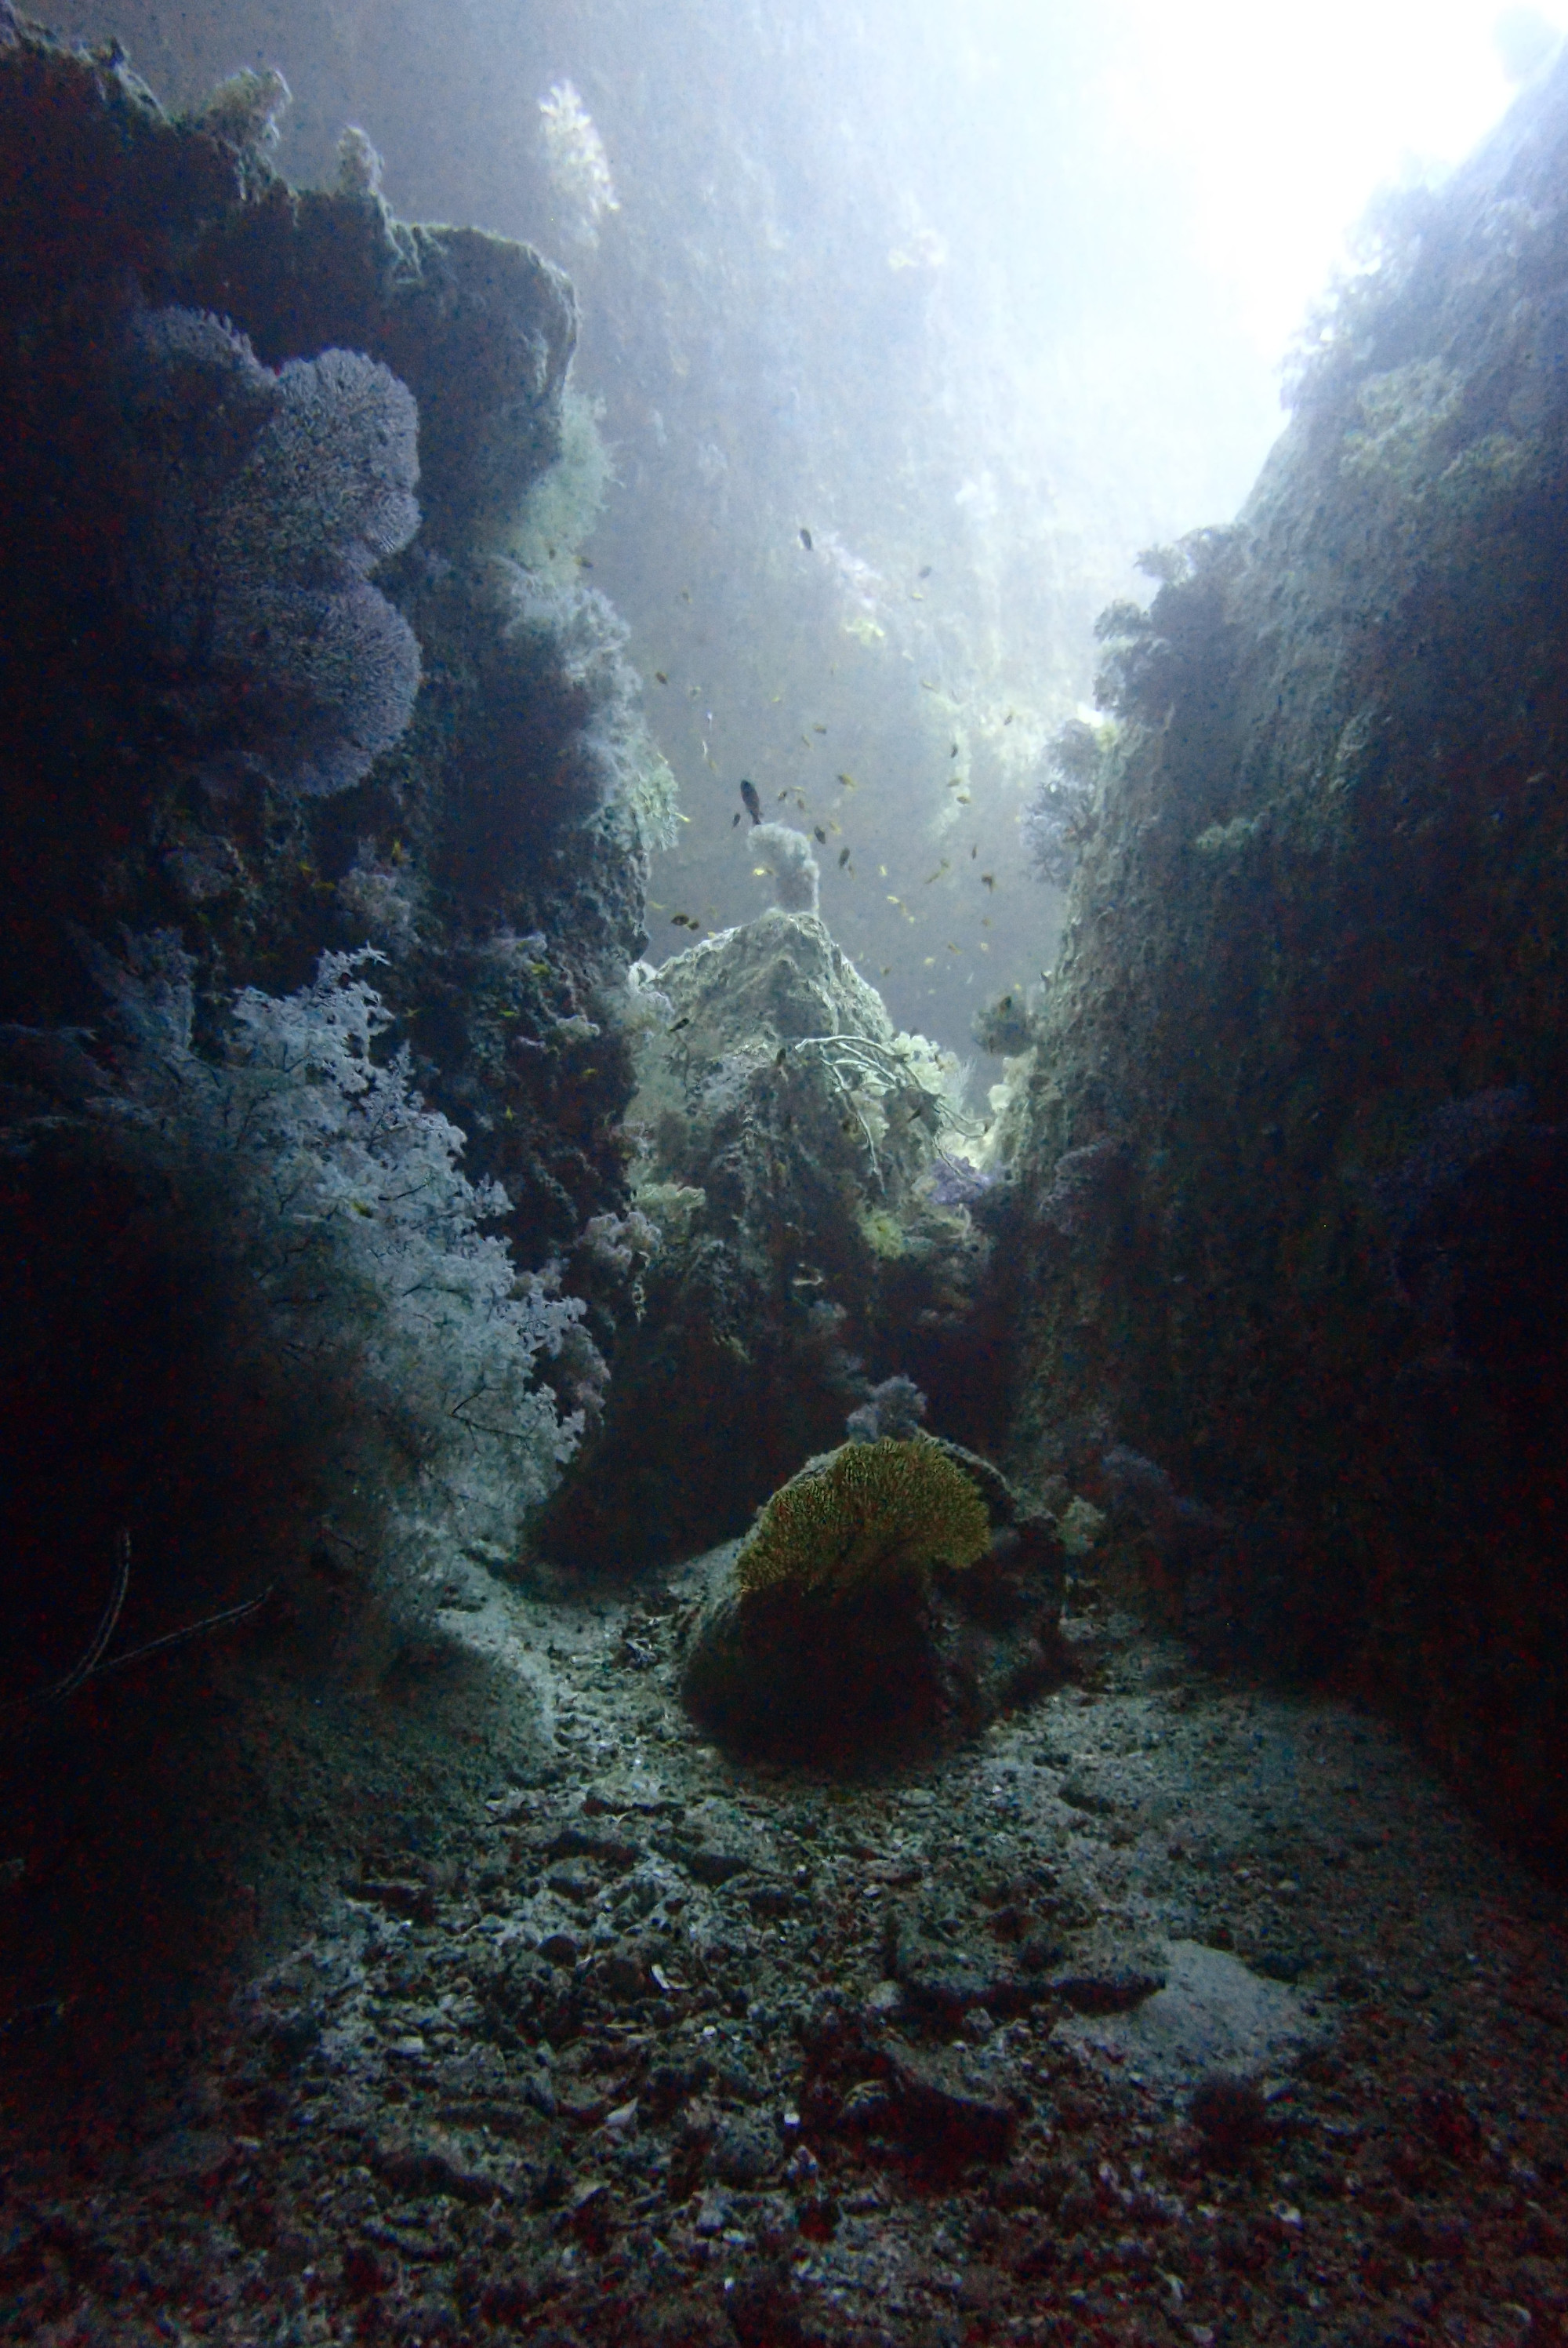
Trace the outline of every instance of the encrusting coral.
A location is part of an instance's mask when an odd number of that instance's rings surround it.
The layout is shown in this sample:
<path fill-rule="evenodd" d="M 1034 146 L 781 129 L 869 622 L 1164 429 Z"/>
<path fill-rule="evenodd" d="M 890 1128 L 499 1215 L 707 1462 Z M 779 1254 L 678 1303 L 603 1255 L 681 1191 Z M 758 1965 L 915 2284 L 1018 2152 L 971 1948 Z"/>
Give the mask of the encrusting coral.
<path fill-rule="evenodd" d="M 989 1550 L 991 1537 L 988 1510 L 975 1485 L 932 1438 L 917 1435 L 911 1439 L 850 1443 L 804 1468 L 768 1500 L 736 1560 L 736 1584 L 747 1594 L 789 1582 L 804 1591 L 850 1591 L 940 1564 L 960 1569 L 973 1564 Z"/>

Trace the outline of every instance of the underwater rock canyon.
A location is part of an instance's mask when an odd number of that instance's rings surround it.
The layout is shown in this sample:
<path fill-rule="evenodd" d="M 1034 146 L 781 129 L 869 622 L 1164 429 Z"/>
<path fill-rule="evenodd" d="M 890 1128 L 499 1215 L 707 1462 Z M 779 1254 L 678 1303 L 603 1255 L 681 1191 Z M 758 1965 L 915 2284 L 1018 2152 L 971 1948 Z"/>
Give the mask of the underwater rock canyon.
<path fill-rule="evenodd" d="M 576 296 L 528 245 L 393 215 L 364 132 L 345 131 L 334 189 L 294 190 L 269 160 L 281 78 L 241 72 L 190 115 L 167 113 L 117 49 L 83 50 L 0 5 L 0 1541 L 10 1635 L 0 1689 L 3 2336 L 38 2339 L 778 2343 L 1102 2339 L 1423 2340 L 1511 2306 L 1543 2333 L 1568 2311 L 1560 2047 L 1568 1954 L 1531 1868 L 1568 1852 L 1563 986 L 1568 726 L 1568 59 L 1440 192 L 1410 198 L 1303 363 L 1292 424 L 1239 520 L 1158 553 L 1159 592 L 1108 613 L 1096 764 L 1075 801 L 1070 926 L 1041 1004 L 991 1006 L 1012 1102 L 981 1137 L 950 1055 L 896 1026 L 803 891 L 649 968 L 648 858 L 675 818 L 615 612 L 581 577 L 561 456 Z"/>

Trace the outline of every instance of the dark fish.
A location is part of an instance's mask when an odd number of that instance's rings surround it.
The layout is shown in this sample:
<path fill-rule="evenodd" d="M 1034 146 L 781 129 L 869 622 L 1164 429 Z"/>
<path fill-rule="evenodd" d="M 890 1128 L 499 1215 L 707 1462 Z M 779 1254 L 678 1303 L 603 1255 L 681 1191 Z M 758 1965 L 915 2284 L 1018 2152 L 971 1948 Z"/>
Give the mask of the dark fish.
<path fill-rule="evenodd" d="M 577 561 L 579 568 L 586 569 L 590 569 L 594 567 L 591 559 L 584 555 L 579 555 Z"/>
<path fill-rule="evenodd" d="M 840 852 L 838 859 L 839 869 L 844 869 L 848 863 L 851 852 L 850 849 L 846 845 Z"/>
<path fill-rule="evenodd" d="M 951 758 L 956 758 L 958 755 L 959 747 L 955 741 L 951 747 L 949 755 Z"/>
<path fill-rule="evenodd" d="M 741 814 L 738 812 L 733 816 L 732 824 L 733 829 L 738 826 L 742 819 Z"/>
<path fill-rule="evenodd" d="M 995 883 L 995 877 L 993 873 L 986 872 L 980 875 L 983 884 L 990 891 L 994 891 Z"/>
<path fill-rule="evenodd" d="M 927 579 L 932 573 L 932 566 L 928 564 L 920 568 L 917 576 L 922 581 Z"/>
<path fill-rule="evenodd" d="M 661 670 L 656 670 L 654 674 L 657 682 L 663 685 L 667 685 L 669 681 L 667 674 Z"/>
<path fill-rule="evenodd" d="M 820 826 L 815 826 L 814 829 L 814 836 L 820 844 L 826 844 L 827 835 L 825 829 Z"/>
<path fill-rule="evenodd" d="M 811 530 L 803 525 L 799 530 L 800 541 L 804 550 L 808 552 L 813 551 L 813 540 Z"/>
<path fill-rule="evenodd" d="M 678 1032 L 692 1023 L 689 1014 L 671 1023 L 671 1026 L 666 1032 L 672 1034 Z"/>
<path fill-rule="evenodd" d="M 760 798 L 754 785 L 750 779 L 743 778 L 739 785 L 742 798 L 753 824 L 760 824 L 764 819 Z"/>

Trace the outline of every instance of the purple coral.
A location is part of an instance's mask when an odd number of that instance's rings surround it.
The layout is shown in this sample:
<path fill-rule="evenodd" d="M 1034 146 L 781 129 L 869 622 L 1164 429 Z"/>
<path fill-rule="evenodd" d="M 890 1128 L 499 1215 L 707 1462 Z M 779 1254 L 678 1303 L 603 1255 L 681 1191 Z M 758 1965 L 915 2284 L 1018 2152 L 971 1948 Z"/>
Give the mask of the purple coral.
<path fill-rule="evenodd" d="M 968 1161 L 939 1151 L 934 1160 L 928 1179 L 928 1194 L 933 1203 L 941 1207 L 973 1206 L 996 1188 L 1000 1178 L 997 1173 L 980 1169 Z"/>
<path fill-rule="evenodd" d="M 847 1416 L 846 1430 L 851 1442 L 873 1443 L 886 1439 L 909 1441 L 918 1433 L 927 1410 L 927 1397 L 907 1375 L 896 1375 L 874 1386 L 866 1401 Z"/>
<path fill-rule="evenodd" d="M 137 435 L 136 498 L 132 523 L 131 597 L 180 669 L 186 708 L 206 737 L 203 776 L 216 788 L 259 772 L 276 787 L 308 797 L 334 793 L 358 782 L 407 726 L 421 676 L 418 645 L 405 619 L 367 581 L 374 565 L 407 544 L 418 527 L 415 405 L 405 385 L 364 355 L 333 349 L 272 372 L 258 363 L 247 339 L 207 314 L 173 308 L 140 319 L 127 359 L 128 412 Z"/>

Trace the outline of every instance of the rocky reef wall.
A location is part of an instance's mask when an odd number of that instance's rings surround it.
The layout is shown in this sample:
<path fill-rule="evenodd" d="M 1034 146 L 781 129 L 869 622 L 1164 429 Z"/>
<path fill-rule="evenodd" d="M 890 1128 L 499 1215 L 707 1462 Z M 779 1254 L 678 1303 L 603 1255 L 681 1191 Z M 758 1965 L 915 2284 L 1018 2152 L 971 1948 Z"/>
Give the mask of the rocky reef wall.
<path fill-rule="evenodd" d="M 1302 354 L 1291 423 L 1238 521 L 1156 555 L 1157 594 L 1104 615 L 1101 702 L 1115 714 L 1034 1066 L 1014 1219 L 1024 1362 L 1013 1464 L 1088 1478 L 1135 1536 L 1149 1576 L 1197 1637 L 1230 1655 L 1342 1675 L 1403 1710 L 1460 1779 L 1532 1839 L 1568 1835 L 1568 1597 L 1563 1570 L 1568 1371 L 1568 1065 L 1564 1052 L 1568 710 L 1568 63 L 1559 62 L 1446 186 L 1389 205 L 1370 265 L 1329 304 Z"/>
<path fill-rule="evenodd" d="M 345 131 L 335 186 L 296 191 L 270 160 L 287 90 L 275 72 L 240 72 L 189 114 L 169 114 L 115 46 L 81 49 L 0 6 L 0 1231 L 6 1583 L 18 1635 L 5 1690 L 46 1687 L 89 1643 L 122 1533 L 135 1533 L 128 1636 L 279 1581 L 309 1609 L 322 1571 L 371 1579 L 395 1500 L 412 1581 L 464 1532 L 516 1524 L 597 1407 L 605 1365 L 560 1279 L 583 1223 L 625 1199 L 620 1121 L 633 1082 L 619 1015 L 641 927 L 649 849 L 670 828 L 671 779 L 643 731 L 621 623 L 563 547 L 548 573 L 519 560 L 540 495 L 566 530 L 557 460 L 578 310 L 569 281 L 529 247 L 475 230 L 404 223 L 382 199 L 368 139 Z M 465 1356 L 436 1393 L 428 1374 L 449 1338 Z M 447 1476 L 454 1439 L 485 1474 Z"/>

